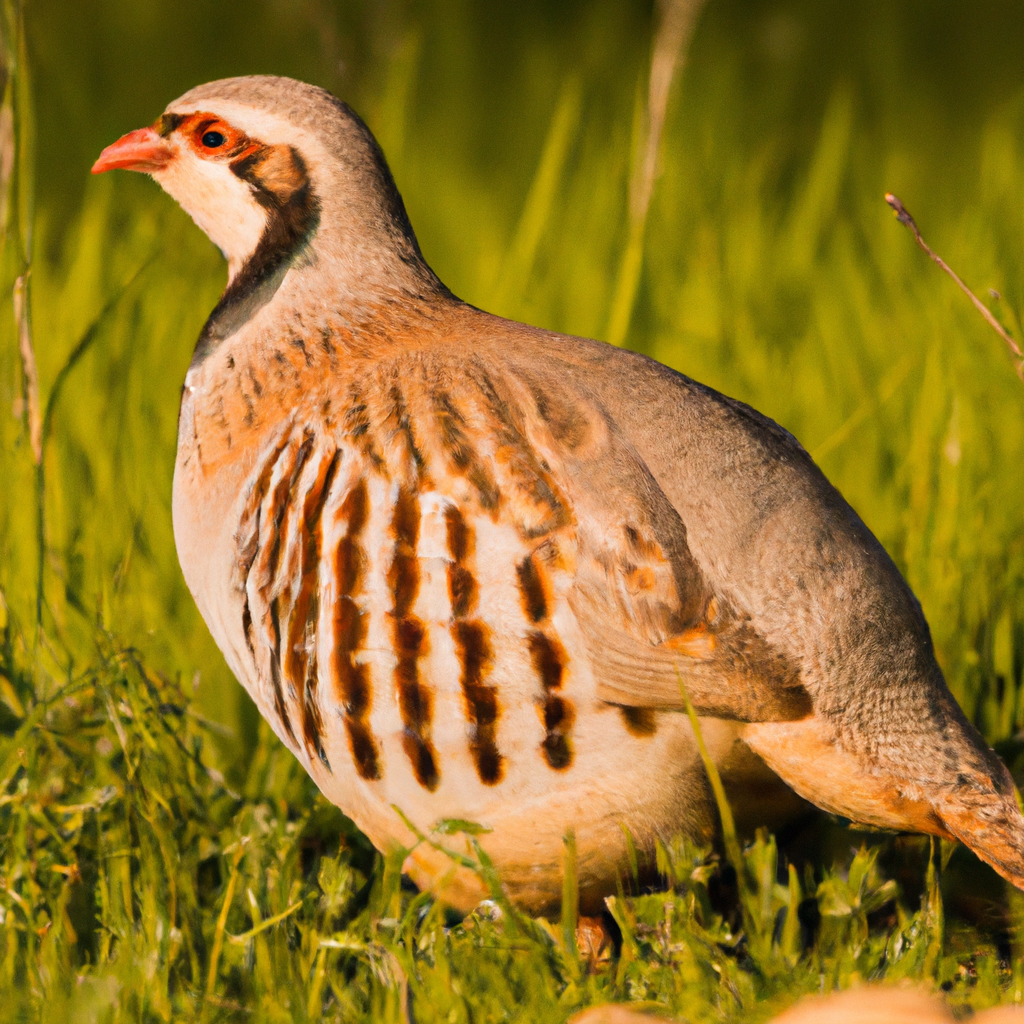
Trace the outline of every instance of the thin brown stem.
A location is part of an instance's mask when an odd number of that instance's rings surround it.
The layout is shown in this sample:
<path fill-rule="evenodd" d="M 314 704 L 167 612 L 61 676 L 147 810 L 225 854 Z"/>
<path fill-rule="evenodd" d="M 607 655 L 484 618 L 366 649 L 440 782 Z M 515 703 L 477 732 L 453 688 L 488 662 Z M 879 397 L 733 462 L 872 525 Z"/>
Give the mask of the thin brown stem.
<path fill-rule="evenodd" d="M 624 342 L 632 315 L 641 271 L 645 230 L 657 173 L 660 146 L 672 83 L 682 71 L 700 12 L 706 0 L 661 0 L 659 25 L 654 38 L 646 107 L 643 111 L 642 128 L 630 183 L 629 200 L 629 231 L 612 301 L 607 336 L 609 343 L 620 345 Z"/>
<path fill-rule="evenodd" d="M 40 640 L 44 601 L 45 537 L 45 469 L 43 459 L 43 425 L 38 376 L 32 334 L 31 307 L 31 278 L 34 219 L 34 127 L 25 29 L 23 0 L 5 0 L 0 21 L 0 50 L 6 75 L 3 98 L 4 130 L 11 129 L 3 141 L 8 150 L 0 160 L 0 170 L 7 176 L 5 186 L 8 204 L 5 209 L 4 242 L 15 239 L 18 244 L 17 260 L 20 272 L 13 289 L 14 309 L 23 376 L 23 400 L 35 473 L 37 546 L 36 635 Z"/>
<path fill-rule="evenodd" d="M 971 301 L 989 324 L 1005 342 L 1017 360 L 1016 371 L 1019 377 L 1024 381 L 1024 353 L 1008 332 L 999 322 L 987 307 L 982 303 L 944 260 L 925 242 L 913 218 L 900 199 L 891 193 L 886 193 L 885 200 L 893 210 L 897 219 L 911 230 L 918 245 L 957 285 Z"/>
<path fill-rule="evenodd" d="M 36 466 L 41 465 L 42 455 L 42 420 L 38 376 L 29 316 L 28 289 L 28 272 L 16 278 L 13 297 L 23 375 L 24 398 L 33 459 Z"/>

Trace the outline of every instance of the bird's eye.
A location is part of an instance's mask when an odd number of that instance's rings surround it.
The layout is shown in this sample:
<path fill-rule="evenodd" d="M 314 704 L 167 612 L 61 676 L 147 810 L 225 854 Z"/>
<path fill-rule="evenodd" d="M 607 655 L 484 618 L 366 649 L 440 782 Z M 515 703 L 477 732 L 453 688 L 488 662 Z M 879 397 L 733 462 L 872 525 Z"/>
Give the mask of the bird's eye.
<path fill-rule="evenodd" d="M 217 148 L 223 145 L 225 141 L 224 135 L 217 131 L 207 131 L 202 137 L 202 143 L 204 147 L 212 149 Z"/>

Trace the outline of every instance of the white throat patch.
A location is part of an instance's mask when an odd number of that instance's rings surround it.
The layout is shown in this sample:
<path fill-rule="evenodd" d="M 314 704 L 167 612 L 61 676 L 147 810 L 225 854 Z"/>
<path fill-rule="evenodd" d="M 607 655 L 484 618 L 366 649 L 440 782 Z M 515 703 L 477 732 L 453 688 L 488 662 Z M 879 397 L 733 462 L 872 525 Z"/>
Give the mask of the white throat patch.
<path fill-rule="evenodd" d="M 181 145 L 177 157 L 165 168 L 154 172 L 152 176 L 161 186 L 192 218 L 195 223 L 219 248 L 228 262 L 229 284 L 256 248 L 267 224 L 267 212 L 256 200 L 252 187 L 234 173 L 226 163 L 201 158 Z"/>

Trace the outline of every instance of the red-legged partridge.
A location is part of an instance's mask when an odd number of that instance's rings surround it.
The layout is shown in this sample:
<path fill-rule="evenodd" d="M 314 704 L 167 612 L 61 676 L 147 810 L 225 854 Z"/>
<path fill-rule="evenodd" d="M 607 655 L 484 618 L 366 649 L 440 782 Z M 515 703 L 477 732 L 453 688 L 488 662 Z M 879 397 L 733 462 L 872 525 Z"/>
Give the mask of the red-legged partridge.
<path fill-rule="evenodd" d="M 716 814 L 681 694 L 682 683 L 699 715 L 711 756 L 726 771 L 760 758 L 802 797 L 858 822 L 961 839 L 1013 883 L 1024 888 L 1024 826 L 1009 773 L 965 718 L 945 686 L 920 606 L 881 546 L 791 435 L 761 414 L 640 355 L 491 316 L 453 297 L 425 263 L 381 150 L 353 110 L 318 88 L 283 78 L 245 77 L 202 85 L 172 103 L 152 127 L 133 132 L 106 149 L 92 169 L 129 168 L 150 173 L 225 253 L 228 287 L 203 328 L 183 389 L 173 503 L 175 539 L 186 581 L 227 661 L 277 733 L 328 796 L 381 848 L 415 841 L 395 807 L 425 833 L 442 819 L 468 819 L 492 830 L 481 838 L 513 897 L 531 911 L 550 911 L 560 899 L 564 835 L 576 831 L 582 907 L 595 907 L 614 886 L 626 855 L 627 831 L 648 854 L 658 836 L 711 834 Z M 465 909 L 484 895 L 474 875 L 422 842 L 406 862 L 411 877 Z"/>

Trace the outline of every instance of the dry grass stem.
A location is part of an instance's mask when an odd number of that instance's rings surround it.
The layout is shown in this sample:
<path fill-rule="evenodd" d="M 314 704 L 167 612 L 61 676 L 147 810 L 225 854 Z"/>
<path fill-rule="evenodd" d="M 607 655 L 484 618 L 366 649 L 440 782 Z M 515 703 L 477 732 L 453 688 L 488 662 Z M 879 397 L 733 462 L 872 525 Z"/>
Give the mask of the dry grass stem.
<path fill-rule="evenodd" d="M 42 459 L 42 423 L 37 366 L 32 340 L 28 296 L 28 273 L 18 277 L 15 283 L 13 295 L 15 320 L 17 324 L 20 356 L 22 361 L 24 395 L 31 447 L 35 465 L 40 466 Z"/>
<path fill-rule="evenodd" d="M 607 339 L 612 344 L 621 345 L 625 338 L 633 310 L 642 262 L 643 243 L 647 218 L 658 168 L 658 157 L 672 82 L 684 65 L 691 38 L 705 0 L 664 0 L 660 3 L 661 19 L 654 41 L 644 126 L 638 155 L 630 185 L 629 233 L 612 302 Z"/>
<path fill-rule="evenodd" d="M 697 20 L 706 0 L 663 0 L 659 5 L 661 12 L 661 22 L 654 43 L 649 82 L 646 133 L 643 156 L 631 185 L 631 216 L 635 219 L 646 219 L 657 171 L 658 156 L 671 86 L 676 75 L 684 66 L 687 52 Z"/>
<path fill-rule="evenodd" d="M 0 110 L 0 235 L 6 236 L 9 212 L 10 184 L 13 175 L 16 150 L 15 146 L 13 113 L 10 102 L 5 101 Z M 6 73 L 0 70 L 0 74 Z"/>
<path fill-rule="evenodd" d="M 924 240 L 912 216 L 898 197 L 891 193 L 886 193 L 885 197 L 886 203 L 892 208 L 897 219 L 911 230 L 918 245 L 957 285 L 971 301 L 989 324 L 1005 342 L 1017 360 L 1016 371 L 1019 377 L 1024 381 L 1024 354 L 1012 337 L 984 304 L 980 301 L 955 272 Z"/>

